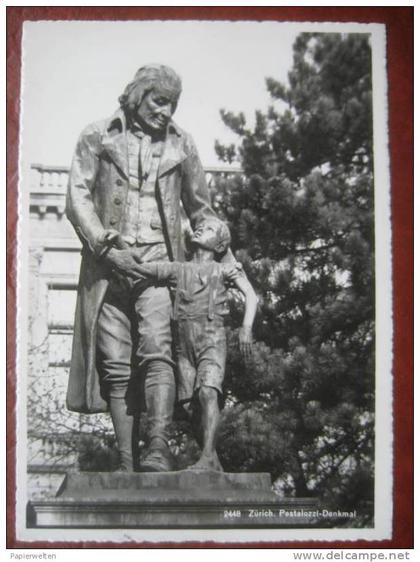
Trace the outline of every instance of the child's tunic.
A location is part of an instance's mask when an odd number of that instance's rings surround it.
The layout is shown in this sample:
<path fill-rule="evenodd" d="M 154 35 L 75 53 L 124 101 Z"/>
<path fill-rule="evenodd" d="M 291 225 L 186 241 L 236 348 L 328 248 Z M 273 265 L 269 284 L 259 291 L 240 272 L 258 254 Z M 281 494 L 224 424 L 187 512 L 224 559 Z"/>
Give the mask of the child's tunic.
<path fill-rule="evenodd" d="M 177 393 L 179 402 L 189 402 L 197 390 L 203 385 L 214 387 L 221 393 L 226 361 L 226 337 L 224 325 L 224 318 L 229 312 L 227 300 L 227 288 L 244 273 L 238 263 L 220 263 L 212 261 L 203 263 L 187 262 L 156 262 L 152 264 L 144 264 L 151 272 L 158 282 L 165 282 L 175 288 L 175 294 L 173 315 L 178 331 L 176 340 L 178 372 Z"/>

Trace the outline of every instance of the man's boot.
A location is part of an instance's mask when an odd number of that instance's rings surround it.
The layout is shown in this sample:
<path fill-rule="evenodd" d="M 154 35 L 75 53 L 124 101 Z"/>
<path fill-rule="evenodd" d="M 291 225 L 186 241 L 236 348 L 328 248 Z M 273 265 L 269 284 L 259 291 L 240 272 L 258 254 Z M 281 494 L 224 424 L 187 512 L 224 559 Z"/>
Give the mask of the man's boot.
<path fill-rule="evenodd" d="M 113 425 L 116 436 L 119 455 L 119 464 L 118 471 L 129 472 L 133 472 L 133 416 L 127 414 L 127 407 L 125 398 L 119 397 L 110 397 L 110 408 Z"/>
<path fill-rule="evenodd" d="M 167 442 L 158 437 L 154 437 L 151 441 L 145 455 L 140 463 L 140 472 L 169 472 L 174 470 L 174 459 Z"/>
<path fill-rule="evenodd" d="M 157 388 L 155 386 L 146 390 L 146 404 L 148 413 L 149 429 L 149 446 L 145 454 L 140 463 L 140 472 L 168 472 L 174 470 L 174 461 L 173 456 L 168 445 L 169 427 L 172 420 L 174 403 L 174 388 L 169 385 L 164 385 Z"/>

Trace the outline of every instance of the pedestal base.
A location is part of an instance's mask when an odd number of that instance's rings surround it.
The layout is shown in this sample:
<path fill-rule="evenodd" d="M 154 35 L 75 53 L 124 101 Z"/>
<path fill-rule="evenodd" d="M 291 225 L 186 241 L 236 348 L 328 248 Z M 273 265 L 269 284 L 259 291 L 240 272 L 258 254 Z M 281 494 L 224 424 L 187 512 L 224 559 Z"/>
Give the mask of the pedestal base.
<path fill-rule="evenodd" d="M 178 472 L 160 473 L 74 473 L 66 476 L 55 498 L 30 502 L 28 506 L 28 525 L 32 527 L 101 528 L 205 528 L 238 527 L 310 527 L 318 522 L 316 506 L 316 500 L 299 498 L 281 499 L 271 491 L 271 481 L 268 473 L 240 474 L 213 472 L 197 472 L 186 470 Z"/>

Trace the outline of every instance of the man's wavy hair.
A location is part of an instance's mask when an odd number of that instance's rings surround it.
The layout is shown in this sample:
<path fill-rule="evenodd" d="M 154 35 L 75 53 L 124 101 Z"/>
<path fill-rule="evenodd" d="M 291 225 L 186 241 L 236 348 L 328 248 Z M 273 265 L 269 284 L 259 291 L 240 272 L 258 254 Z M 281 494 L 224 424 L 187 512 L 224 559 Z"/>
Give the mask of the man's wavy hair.
<path fill-rule="evenodd" d="M 180 95 L 182 90 L 182 85 L 180 77 L 171 68 L 164 65 L 150 64 L 140 68 L 136 73 L 133 80 L 127 85 L 123 93 L 119 98 L 119 102 L 122 109 L 130 115 L 138 108 L 145 95 L 156 88 L 164 92 L 169 98 L 173 100 L 175 110 Z"/>

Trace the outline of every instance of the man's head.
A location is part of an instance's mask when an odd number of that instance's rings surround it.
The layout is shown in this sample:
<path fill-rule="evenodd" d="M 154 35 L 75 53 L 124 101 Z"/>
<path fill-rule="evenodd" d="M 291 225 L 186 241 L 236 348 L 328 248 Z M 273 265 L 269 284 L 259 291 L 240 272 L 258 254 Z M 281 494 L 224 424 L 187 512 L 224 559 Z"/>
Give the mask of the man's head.
<path fill-rule="evenodd" d="M 201 221 L 194 231 L 191 240 L 192 243 L 202 248 L 213 251 L 217 254 L 223 254 L 227 249 L 231 240 L 230 232 L 228 226 L 222 221 L 216 218 L 212 218 Z"/>
<path fill-rule="evenodd" d="M 152 64 L 142 67 L 137 71 L 133 80 L 125 89 L 124 93 L 120 96 L 119 101 L 122 108 L 130 117 L 153 132 L 158 132 L 164 130 L 175 111 L 182 88 L 181 80 L 177 74 L 170 68 L 163 65 Z"/>

